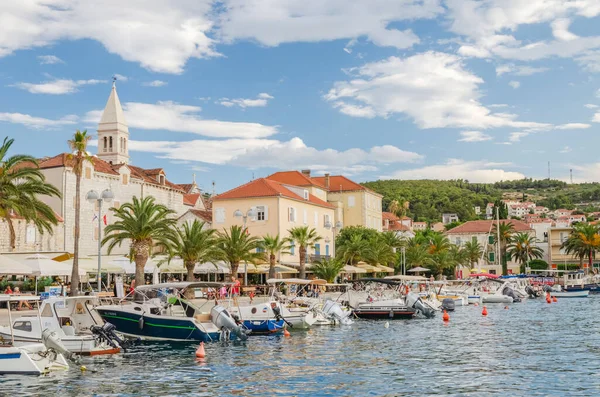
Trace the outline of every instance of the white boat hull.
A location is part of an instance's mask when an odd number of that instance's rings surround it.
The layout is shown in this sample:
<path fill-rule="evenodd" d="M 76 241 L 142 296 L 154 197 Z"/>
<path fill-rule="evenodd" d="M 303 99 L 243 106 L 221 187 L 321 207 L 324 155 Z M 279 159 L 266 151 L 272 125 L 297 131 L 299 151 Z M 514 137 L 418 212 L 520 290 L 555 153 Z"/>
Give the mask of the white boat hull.
<path fill-rule="evenodd" d="M 563 298 L 584 298 L 589 296 L 589 290 L 584 290 L 582 291 L 570 291 L 550 292 L 550 293 L 552 297 Z"/>
<path fill-rule="evenodd" d="M 0 375 L 9 374 L 39 375 L 50 372 L 68 370 L 69 366 L 64 357 L 60 354 L 53 353 L 45 354 L 47 350 L 43 344 L 39 343 L 37 344 L 31 344 L 19 347 L 12 346 L 0 347 Z"/>
<path fill-rule="evenodd" d="M 482 301 L 482 303 L 513 303 L 513 298 L 509 296 L 503 295 L 497 295 L 493 294 L 495 295 L 484 295 L 481 297 Z"/>

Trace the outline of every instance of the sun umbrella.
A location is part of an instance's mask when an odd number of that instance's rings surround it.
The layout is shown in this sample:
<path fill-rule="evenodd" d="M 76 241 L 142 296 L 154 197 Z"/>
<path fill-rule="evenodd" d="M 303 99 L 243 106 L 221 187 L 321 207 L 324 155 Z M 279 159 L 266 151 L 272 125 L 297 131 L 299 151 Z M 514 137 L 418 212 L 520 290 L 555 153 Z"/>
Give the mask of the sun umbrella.
<path fill-rule="evenodd" d="M 49 257 L 39 254 L 34 254 L 21 259 L 16 259 L 18 261 L 32 270 L 32 274 L 38 276 L 71 276 L 72 270 L 72 264 L 54 261 Z M 85 270 L 79 268 L 79 274 L 82 275 L 86 274 Z"/>
<path fill-rule="evenodd" d="M 0 254 L 0 274 L 7 275 L 29 275 L 33 273 L 32 269 L 24 265 L 18 261 L 9 257 Z"/>
<path fill-rule="evenodd" d="M 422 272 L 430 272 L 431 270 L 427 268 L 421 267 L 415 267 L 408 270 L 406 271 L 409 272 L 415 273 Z"/>

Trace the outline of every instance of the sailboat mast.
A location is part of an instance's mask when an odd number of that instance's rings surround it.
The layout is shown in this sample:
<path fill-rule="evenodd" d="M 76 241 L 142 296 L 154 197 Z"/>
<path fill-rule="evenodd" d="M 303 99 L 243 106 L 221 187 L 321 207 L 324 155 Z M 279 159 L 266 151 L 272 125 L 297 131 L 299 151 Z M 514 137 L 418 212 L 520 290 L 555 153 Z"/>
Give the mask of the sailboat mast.
<path fill-rule="evenodd" d="M 497 257 L 501 266 L 502 266 L 502 260 L 503 260 L 500 255 L 501 254 L 500 245 L 500 230 L 499 213 L 499 209 L 497 206 L 496 210 L 497 220 Z"/>

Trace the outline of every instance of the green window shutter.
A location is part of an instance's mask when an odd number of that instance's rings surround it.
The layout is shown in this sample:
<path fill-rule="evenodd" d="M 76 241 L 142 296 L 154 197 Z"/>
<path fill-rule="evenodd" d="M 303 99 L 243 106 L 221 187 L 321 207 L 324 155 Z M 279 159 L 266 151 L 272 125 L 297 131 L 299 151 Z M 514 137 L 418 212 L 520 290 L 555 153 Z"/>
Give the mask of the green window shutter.
<path fill-rule="evenodd" d="M 490 262 L 494 262 L 495 260 L 495 253 L 493 252 L 491 252 L 487 255 L 489 255 L 489 260 Z"/>
<path fill-rule="evenodd" d="M 489 237 L 488 235 L 488 244 L 494 244 L 495 240 L 494 242 L 494 237 L 490 235 Z"/>

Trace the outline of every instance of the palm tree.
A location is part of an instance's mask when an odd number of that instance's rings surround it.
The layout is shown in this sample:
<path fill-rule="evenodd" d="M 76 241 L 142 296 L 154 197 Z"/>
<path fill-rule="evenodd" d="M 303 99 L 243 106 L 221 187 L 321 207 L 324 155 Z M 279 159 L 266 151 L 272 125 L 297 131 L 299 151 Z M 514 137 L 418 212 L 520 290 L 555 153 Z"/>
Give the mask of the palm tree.
<path fill-rule="evenodd" d="M 429 254 L 433 255 L 439 253 L 444 252 L 449 250 L 452 245 L 447 237 L 441 233 L 436 233 L 431 235 L 428 242 L 429 246 Z"/>
<path fill-rule="evenodd" d="M 340 259 L 346 264 L 352 265 L 359 261 L 364 257 L 368 256 L 369 245 L 367 241 L 363 239 L 361 235 L 355 234 L 338 246 L 336 251 L 336 256 Z"/>
<path fill-rule="evenodd" d="M 214 249 L 216 240 L 214 235 L 215 229 L 205 229 L 205 223 L 195 220 L 191 223 L 187 222 L 176 229 L 176 239 L 169 253 L 169 261 L 177 256 L 181 258 L 187 270 L 187 281 L 194 281 L 194 268 L 196 263 L 202 263 L 212 260 L 214 256 Z"/>
<path fill-rule="evenodd" d="M 15 141 L 6 137 L 0 147 L 0 219 L 4 219 L 7 223 L 9 231 L 10 250 L 14 250 L 16 246 L 16 236 L 12 216 L 18 216 L 24 218 L 28 222 L 33 222 L 40 234 L 46 232 L 53 233 L 52 226 L 57 224 L 58 220 L 53 210 L 46 204 L 39 200 L 37 196 L 61 197 L 60 190 L 45 181 L 45 177 L 39 169 L 37 159 L 27 155 L 14 155 L 7 158 L 7 152 Z"/>
<path fill-rule="evenodd" d="M 232 225 L 228 231 L 224 229 L 223 231 L 218 233 L 215 252 L 216 258 L 224 261 L 228 263 L 230 267 L 230 280 L 237 278 L 239 265 L 242 261 L 254 263 L 264 258 L 264 253 L 256 251 L 261 248 L 261 241 L 258 237 L 247 235 L 246 228 L 236 225 Z"/>
<path fill-rule="evenodd" d="M 138 286 L 144 284 L 144 267 L 148 259 L 153 253 L 153 247 L 163 247 L 170 253 L 178 239 L 175 229 L 176 220 L 173 216 L 176 212 L 161 204 L 157 204 L 154 197 L 148 196 L 140 200 L 135 195 L 130 203 L 125 203 L 119 208 L 111 208 L 117 221 L 105 228 L 105 236 L 101 244 L 108 244 L 109 255 L 116 246 L 120 246 L 124 242 L 130 242 L 130 259 L 134 259 L 136 266 L 135 281 Z"/>
<path fill-rule="evenodd" d="M 397 215 L 400 209 L 400 205 L 398 201 L 399 200 L 392 200 L 388 205 L 388 211 L 394 214 L 395 215 Z"/>
<path fill-rule="evenodd" d="M 375 239 L 375 240 L 368 243 L 368 249 L 363 255 L 363 259 L 368 263 L 372 265 L 382 264 L 385 265 L 394 264 L 397 258 L 397 257 L 392 248 L 386 242 L 379 238 Z"/>
<path fill-rule="evenodd" d="M 574 225 L 571 234 L 567 240 L 563 242 L 562 247 L 577 255 L 585 252 L 585 256 L 587 256 L 589 261 L 589 268 L 591 269 L 593 265 L 593 260 L 596 251 L 600 249 L 600 235 L 598 226 L 588 224 L 581 223 Z"/>
<path fill-rule="evenodd" d="M 316 277 L 326 280 L 329 283 L 334 283 L 335 279 L 343 269 L 345 265 L 344 261 L 334 258 L 330 259 L 323 259 L 315 262 L 311 269 Z"/>
<path fill-rule="evenodd" d="M 72 139 L 67 142 L 72 153 L 68 157 L 72 161 L 73 167 L 73 172 L 76 178 L 75 191 L 75 222 L 73 254 L 73 264 L 71 278 L 71 282 L 73 286 L 79 286 L 79 270 L 78 266 L 79 254 L 80 225 L 81 201 L 81 182 L 83 166 L 85 161 L 93 162 L 92 156 L 88 154 L 87 147 L 91 137 L 86 130 L 82 131 L 76 130 Z M 77 295 L 77 288 L 71 288 L 71 295 Z"/>
<path fill-rule="evenodd" d="M 450 250 L 445 250 L 432 254 L 427 258 L 426 265 L 435 275 L 441 276 L 444 270 L 450 269 L 456 266 L 457 262 Z"/>
<path fill-rule="evenodd" d="M 396 248 L 396 249 L 406 245 L 406 239 L 397 235 L 395 232 L 391 231 L 387 231 L 379 234 L 379 239 L 384 242 L 389 246 L 392 248 Z"/>
<path fill-rule="evenodd" d="M 289 230 L 290 235 L 289 239 L 297 244 L 299 248 L 299 260 L 300 258 L 299 276 L 301 279 L 305 279 L 305 266 L 307 258 L 307 249 L 315 246 L 313 245 L 322 239 L 322 237 L 318 235 L 315 229 L 305 226 L 303 227 L 295 227 Z"/>
<path fill-rule="evenodd" d="M 579 258 L 579 269 L 583 268 L 583 260 L 587 257 L 589 252 L 577 234 L 571 233 L 567 239 L 563 241 L 561 245 L 561 249 L 564 249 L 566 254 L 575 256 Z"/>
<path fill-rule="evenodd" d="M 507 262 L 507 245 L 510 243 L 512 236 L 515 232 L 514 226 L 512 222 L 501 222 L 498 228 L 498 223 L 495 223 L 493 227 L 492 232 L 494 239 L 495 244 L 499 244 L 500 250 L 500 258 L 502 266 L 502 275 L 508 275 Z M 499 236 L 499 243 L 498 240 L 498 234 Z"/>
<path fill-rule="evenodd" d="M 463 249 L 465 252 L 469 260 L 469 264 L 470 264 L 472 268 L 476 266 L 483 254 L 483 250 L 481 246 L 478 241 L 474 240 L 475 241 L 468 241 L 463 245 Z"/>
<path fill-rule="evenodd" d="M 539 242 L 537 238 L 526 233 L 518 233 L 512 237 L 510 242 L 507 247 L 508 253 L 513 260 L 518 261 L 521 265 L 522 272 L 524 272 L 526 264 L 533 259 L 540 259 L 543 257 L 544 251 L 535 244 Z"/>
<path fill-rule="evenodd" d="M 281 239 L 279 235 L 273 236 L 268 234 L 262 238 L 261 247 L 265 250 L 269 260 L 269 269 L 268 278 L 271 279 L 276 277 L 275 267 L 276 263 L 276 259 L 278 254 L 290 254 L 289 250 L 290 250 L 289 239 Z"/>
<path fill-rule="evenodd" d="M 405 252 L 406 258 L 407 269 L 415 267 L 424 267 L 427 263 L 429 257 L 428 250 L 428 245 L 420 243 L 414 239 L 409 241 L 409 242 Z"/>

